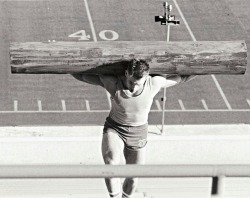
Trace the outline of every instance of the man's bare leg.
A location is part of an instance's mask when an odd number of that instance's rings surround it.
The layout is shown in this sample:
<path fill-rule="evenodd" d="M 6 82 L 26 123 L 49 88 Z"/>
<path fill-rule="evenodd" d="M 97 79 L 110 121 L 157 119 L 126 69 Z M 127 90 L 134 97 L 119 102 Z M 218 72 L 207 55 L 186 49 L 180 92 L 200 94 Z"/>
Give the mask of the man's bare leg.
<path fill-rule="evenodd" d="M 112 132 L 108 132 L 103 134 L 102 147 L 102 153 L 105 164 L 115 165 L 119 165 L 120 164 L 120 160 L 123 154 L 124 143 L 123 142 L 118 135 Z M 110 195 L 110 197 L 116 198 L 120 198 L 121 196 L 121 182 L 120 178 L 106 178 L 105 181 L 106 185 Z"/>
<path fill-rule="evenodd" d="M 126 148 L 124 148 L 124 155 L 126 160 L 126 164 L 145 164 L 146 154 L 146 147 L 143 148 L 137 151 L 130 150 Z M 126 178 L 123 185 L 123 193 L 122 198 L 132 198 L 132 196 L 136 189 L 138 182 L 138 178 Z"/>

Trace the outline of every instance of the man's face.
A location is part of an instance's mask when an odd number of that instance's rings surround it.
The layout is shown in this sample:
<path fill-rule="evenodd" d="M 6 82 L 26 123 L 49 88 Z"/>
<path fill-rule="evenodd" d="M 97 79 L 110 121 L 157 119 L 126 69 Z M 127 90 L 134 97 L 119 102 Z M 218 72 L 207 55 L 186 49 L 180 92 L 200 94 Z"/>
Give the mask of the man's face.
<path fill-rule="evenodd" d="M 130 91 L 136 91 L 141 89 L 142 87 L 143 89 L 143 86 L 146 80 L 148 75 L 146 75 L 143 77 L 139 79 L 137 79 L 132 76 L 128 74 L 128 72 L 125 73 L 127 85 Z"/>

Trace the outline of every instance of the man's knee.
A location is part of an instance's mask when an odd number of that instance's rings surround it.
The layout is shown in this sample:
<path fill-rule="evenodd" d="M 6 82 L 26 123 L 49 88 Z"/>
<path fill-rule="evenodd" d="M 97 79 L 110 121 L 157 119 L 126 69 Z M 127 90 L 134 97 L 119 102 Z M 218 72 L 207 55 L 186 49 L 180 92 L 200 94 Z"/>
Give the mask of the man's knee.
<path fill-rule="evenodd" d="M 116 165 L 120 164 L 120 157 L 119 155 L 115 155 L 113 152 L 109 151 L 108 151 L 104 153 L 103 156 L 103 157 L 105 164 Z"/>

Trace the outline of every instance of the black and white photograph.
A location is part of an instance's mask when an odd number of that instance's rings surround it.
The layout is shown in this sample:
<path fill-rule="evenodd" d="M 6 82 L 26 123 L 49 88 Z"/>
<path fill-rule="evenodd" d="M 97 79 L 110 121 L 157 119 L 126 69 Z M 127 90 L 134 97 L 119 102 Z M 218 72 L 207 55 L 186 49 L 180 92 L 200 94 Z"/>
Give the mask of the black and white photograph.
<path fill-rule="evenodd" d="M 0 0 L 0 198 L 250 198 L 250 73 L 248 53 L 250 46 L 250 0 L 58 0 Z"/>

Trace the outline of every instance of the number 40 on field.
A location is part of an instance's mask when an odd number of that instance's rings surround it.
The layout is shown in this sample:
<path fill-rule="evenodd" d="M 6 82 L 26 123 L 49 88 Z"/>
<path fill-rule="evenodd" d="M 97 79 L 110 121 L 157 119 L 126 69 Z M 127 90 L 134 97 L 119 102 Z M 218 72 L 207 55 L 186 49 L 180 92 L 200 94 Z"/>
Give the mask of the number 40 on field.
<path fill-rule="evenodd" d="M 104 40 L 111 41 L 117 40 L 119 37 L 118 33 L 112 30 L 104 30 L 99 33 L 99 37 Z M 80 30 L 74 33 L 69 35 L 69 37 L 74 38 L 80 38 L 77 40 L 88 40 L 92 37 L 88 34 L 87 35 L 85 30 Z"/>

